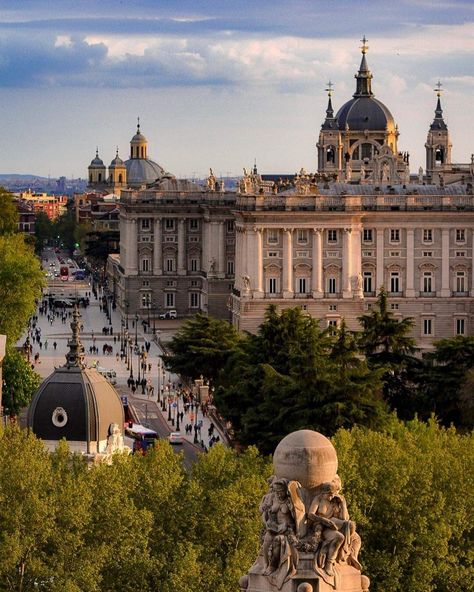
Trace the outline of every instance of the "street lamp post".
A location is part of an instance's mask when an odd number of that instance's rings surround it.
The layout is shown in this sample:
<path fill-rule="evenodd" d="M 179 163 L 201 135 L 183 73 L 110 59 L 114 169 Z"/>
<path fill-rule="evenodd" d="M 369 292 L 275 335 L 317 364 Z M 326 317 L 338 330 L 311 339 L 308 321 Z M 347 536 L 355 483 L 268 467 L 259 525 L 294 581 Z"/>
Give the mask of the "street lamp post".
<path fill-rule="evenodd" d="M 168 421 L 171 422 L 172 418 L 171 414 L 172 410 L 171 399 L 170 395 L 168 393 Z"/>
<path fill-rule="evenodd" d="M 141 378 L 140 372 L 141 360 L 141 356 L 139 351 L 137 351 L 137 366 L 138 382 L 140 382 Z"/>
<path fill-rule="evenodd" d="M 176 431 L 180 431 L 180 426 L 179 407 L 179 396 L 177 396 L 176 399 Z"/>
<path fill-rule="evenodd" d="M 161 359 L 162 358 L 158 357 L 157 370 L 158 368 L 157 379 L 157 402 L 159 406 L 161 403 L 161 395 L 160 391 L 161 383 Z"/>
<path fill-rule="evenodd" d="M 134 380 L 133 372 L 132 353 L 132 341 L 130 337 L 129 339 L 129 353 L 130 371 L 130 379 L 133 380 Z"/>
<path fill-rule="evenodd" d="M 195 415 L 194 434 L 194 443 L 197 444 L 199 443 L 197 435 L 198 427 L 198 414 L 199 404 L 196 400 L 195 405 Z"/>
<path fill-rule="evenodd" d="M 156 331 L 155 318 L 156 317 L 155 310 L 155 305 L 153 302 L 153 335 L 156 335 Z"/>
<path fill-rule="evenodd" d="M 138 346 L 137 336 L 138 326 L 138 320 L 139 318 L 137 312 L 135 315 L 135 346 Z"/>

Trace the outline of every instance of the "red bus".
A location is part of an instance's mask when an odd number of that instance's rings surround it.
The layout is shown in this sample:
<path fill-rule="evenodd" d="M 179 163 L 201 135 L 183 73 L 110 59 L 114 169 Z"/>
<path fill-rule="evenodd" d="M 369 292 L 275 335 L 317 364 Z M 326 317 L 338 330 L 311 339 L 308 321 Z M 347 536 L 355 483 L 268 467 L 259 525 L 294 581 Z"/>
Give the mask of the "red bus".
<path fill-rule="evenodd" d="M 69 274 L 69 270 L 68 266 L 61 266 L 60 269 L 60 279 L 63 281 L 68 281 Z"/>

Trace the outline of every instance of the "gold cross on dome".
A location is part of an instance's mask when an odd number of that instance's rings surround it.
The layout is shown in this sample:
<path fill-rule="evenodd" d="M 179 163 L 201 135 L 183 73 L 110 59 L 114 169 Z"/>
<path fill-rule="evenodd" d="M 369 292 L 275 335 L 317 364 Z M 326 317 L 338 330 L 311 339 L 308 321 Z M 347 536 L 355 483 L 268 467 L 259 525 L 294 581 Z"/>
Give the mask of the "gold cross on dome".
<path fill-rule="evenodd" d="M 333 83 L 329 80 L 327 84 L 327 88 L 325 90 L 328 94 L 329 97 L 331 97 L 333 92 Z"/>
<path fill-rule="evenodd" d="M 367 53 L 368 48 L 369 50 L 368 41 L 365 35 L 364 35 L 362 39 L 360 40 L 362 43 L 361 49 L 363 54 Z"/>
<path fill-rule="evenodd" d="M 435 84 L 436 88 L 434 90 L 436 93 L 439 98 L 440 96 L 443 91 L 442 86 L 442 84 L 439 79 L 436 85 Z"/>

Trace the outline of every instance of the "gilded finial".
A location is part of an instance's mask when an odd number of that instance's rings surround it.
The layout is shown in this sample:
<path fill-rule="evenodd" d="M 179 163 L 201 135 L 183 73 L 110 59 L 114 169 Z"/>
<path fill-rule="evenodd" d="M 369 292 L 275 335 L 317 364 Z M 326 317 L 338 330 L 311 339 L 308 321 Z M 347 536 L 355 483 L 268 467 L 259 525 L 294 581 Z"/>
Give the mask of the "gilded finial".
<path fill-rule="evenodd" d="M 439 79 L 436 85 L 435 84 L 436 88 L 432 90 L 434 90 L 435 93 L 436 91 L 437 97 L 440 97 L 442 92 L 443 92 L 442 85 L 442 84 Z"/>
<path fill-rule="evenodd" d="M 369 48 L 368 43 L 368 41 L 365 34 L 361 40 L 362 44 L 361 48 L 362 54 L 366 54 Z"/>
<path fill-rule="evenodd" d="M 140 133 L 140 117 L 137 117 L 137 133 Z"/>
<path fill-rule="evenodd" d="M 333 93 L 333 84 L 330 79 L 327 84 L 327 88 L 324 90 L 328 93 L 328 97 L 331 97 Z"/>

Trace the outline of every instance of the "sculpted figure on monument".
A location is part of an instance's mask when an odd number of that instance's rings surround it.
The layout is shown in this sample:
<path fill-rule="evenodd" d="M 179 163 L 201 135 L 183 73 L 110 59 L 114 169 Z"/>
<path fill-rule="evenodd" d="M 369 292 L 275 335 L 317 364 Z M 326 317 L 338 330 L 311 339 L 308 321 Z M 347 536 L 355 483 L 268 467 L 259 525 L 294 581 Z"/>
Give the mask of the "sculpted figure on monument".
<path fill-rule="evenodd" d="M 215 191 L 216 187 L 216 179 L 213 173 L 213 171 L 211 167 L 209 170 L 209 175 L 207 181 L 207 188 L 211 191 Z"/>

